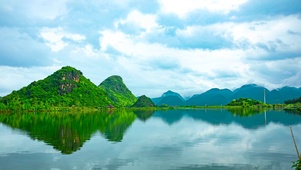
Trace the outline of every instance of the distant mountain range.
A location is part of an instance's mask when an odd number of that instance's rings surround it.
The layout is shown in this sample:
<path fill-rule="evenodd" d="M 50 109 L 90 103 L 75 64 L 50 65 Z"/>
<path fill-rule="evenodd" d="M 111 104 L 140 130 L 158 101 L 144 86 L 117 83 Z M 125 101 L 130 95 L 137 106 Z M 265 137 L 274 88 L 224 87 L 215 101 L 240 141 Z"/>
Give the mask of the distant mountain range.
<path fill-rule="evenodd" d="M 0 98 L 0 110 L 11 109 L 36 110 L 46 110 L 53 107 L 71 107 L 75 106 L 80 107 L 109 107 L 113 106 L 118 107 L 124 107 L 135 106 L 141 107 L 145 106 L 150 107 L 154 104 L 160 106 L 164 105 L 173 106 L 194 106 L 217 105 L 225 105 L 234 99 L 243 98 L 249 98 L 263 102 L 264 98 L 264 91 L 266 98 L 266 103 L 271 104 L 284 103 L 285 100 L 289 100 L 301 97 L 301 88 L 289 87 L 285 87 L 270 91 L 264 87 L 253 84 L 248 84 L 234 90 L 213 88 L 201 94 L 197 94 L 186 100 L 179 94 L 170 90 L 162 94 L 161 97 L 154 98 L 150 101 L 146 96 L 142 96 L 136 103 L 137 99 L 126 86 L 120 76 L 115 75 L 109 77 L 97 86 L 84 76 L 82 72 L 70 66 L 66 66 L 55 72 L 44 79 L 43 80 L 35 81 L 19 90 L 15 91 L 8 95 Z"/>
<path fill-rule="evenodd" d="M 153 98 L 152 97 L 152 101 L 156 104 L 155 105 L 161 106 L 161 105 L 178 106 L 184 106 L 186 104 L 184 98 L 179 94 L 170 90 L 168 91 L 164 93 L 163 93 L 161 97 Z"/>
<path fill-rule="evenodd" d="M 275 89 L 271 91 L 264 87 L 253 84 L 248 84 L 243 86 L 232 91 L 228 89 L 223 89 L 213 88 L 201 94 L 196 94 L 187 100 L 184 100 L 182 96 L 179 94 L 170 90 L 164 93 L 161 97 L 153 98 L 153 102 L 157 105 L 182 106 L 199 106 L 226 105 L 234 99 L 245 98 L 249 98 L 260 101 L 264 102 L 264 92 L 265 94 L 267 104 L 273 104 L 284 103 L 285 100 L 301 97 L 301 88 L 289 87 L 284 87 L 279 89 Z"/>

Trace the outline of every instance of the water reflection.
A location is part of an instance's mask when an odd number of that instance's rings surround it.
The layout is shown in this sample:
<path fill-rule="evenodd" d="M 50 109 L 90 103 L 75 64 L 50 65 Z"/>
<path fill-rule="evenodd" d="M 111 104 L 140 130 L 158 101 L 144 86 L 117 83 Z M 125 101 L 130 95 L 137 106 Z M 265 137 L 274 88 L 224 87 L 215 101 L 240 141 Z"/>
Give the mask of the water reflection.
<path fill-rule="evenodd" d="M 13 114 L 0 114 L 0 122 L 13 128 L 19 129 L 24 131 L 30 138 L 39 140 L 43 141 L 48 144 L 53 146 L 55 149 L 60 151 L 64 154 L 70 154 L 76 151 L 82 147 L 85 141 L 89 140 L 94 133 L 99 132 L 109 141 L 116 142 L 121 142 L 125 133 L 128 128 L 136 118 L 132 111 L 118 110 L 113 113 L 99 113 L 77 114 L 59 113 L 61 114 L 39 113 Z"/>
<path fill-rule="evenodd" d="M 255 111 L 241 110 L 194 110 L 181 110 L 156 111 L 128 110 L 118 110 L 108 113 L 64 114 L 22 114 L 0 115 L 0 122 L 14 129 L 12 132 L 19 130 L 34 139 L 47 143 L 66 155 L 46 151 L 35 147 L 36 151 L 28 153 L 20 153 L 16 147 L 11 145 L 6 149 L 0 150 L 0 169 L 18 169 L 16 162 L 22 162 L 22 169 L 132 169 L 257 169 L 290 169 L 291 161 L 295 161 L 295 151 L 288 126 L 292 126 L 298 132 L 301 127 L 301 116 L 280 111 L 266 110 Z M 295 134 L 296 140 L 301 142 L 301 135 Z M 8 143 L 0 139 L 0 147 Z M 1 134 L 9 138 L 10 131 Z M 27 147 L 24 152 L 33 148 Z"/>
<path fill-rule="evenodd" d="M 301 123 L 301 117 L 297 114 L 287 114 L 283 112 L 275 111 L 256 110 L 246 109 L 240 110 L 242 109 L 216 110 L 213 109 L 209 110 L 171 110 L 163 111 L 141 110 L 116 110 L 113 112 L 77 114 L 52 114 L 42 113 L 36 114 L 32 113 L 20 114 L 0 114 L 0 122 L 13 128 L 22 130 L 26 134 L 33 140 L 37 139 L 53 146 L 55 149 L 60 151 L 64 154 L 70 154 L 80 149 L 86 141 L 90 139 L 96 132 L 100 132 L 108 141 L 115 142 L 121 142 L 125 133 L 137 117 L 140 121 L 144 122 L 149 121 L 151 117 L 155 118 L 159 118 L 169 125 L 175 124 L 185 117 L 189 117 L 196 121 L 206 122 L 214 126 L 221 125 L 228 125 L 234 123 L 242 126 L 247 129 L 255 129 L 263 127 L 267 124 L 272 123 L 282 124 L 286 126 L 295 125 Z"/>
<path fill-rule="evenodd" d="M 214 109 L 204 109 L 196 110 L 191 109 L 187 110 L 178 110 L 156 111 L 153 116 L 154 117 L 161 118 L 166 124 L 172 125 L 180 121 L 184 117 L 188 117 L 192 118 L 197 121 L 204 121 L 209 123 L 212 125 L 219 125 L 223 124 L 228 125 L 232 123 L 238 124 L 248 129 L 254 129 L 262 127 L 270 123 L 275 123 L 282 124 L 286 126 L 295 125 L 301 123 L 301 116 L 297 114 L 288 114 L 284 112 L 275 110 L 270 110 L 267 112 L 266 110 L 242 109 L 230 109 L 226 110 Z"/>
<path fill-rule="evenodd" d="M 151 118 L 155 111 L 153 110 L 141 110 L 137 109 L 139 110 L 134 110 L 135 115 L 139 118 L 138 119 L 144 122 L 145 122 L 149 119 Z"/>

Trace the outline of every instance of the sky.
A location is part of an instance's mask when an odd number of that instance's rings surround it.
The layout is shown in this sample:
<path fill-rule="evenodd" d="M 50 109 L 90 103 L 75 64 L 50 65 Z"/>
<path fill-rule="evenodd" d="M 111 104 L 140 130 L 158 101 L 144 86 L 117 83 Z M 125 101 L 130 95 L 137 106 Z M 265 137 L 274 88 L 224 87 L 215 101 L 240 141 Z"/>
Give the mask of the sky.
<path fill-rule="evenodd" d="M 232 90 L 246 84 L 257 84 L 271 89 L 280 88 L 286 86 L 301 87 L 301 0 L 233 0 L 229 1 L 221 0 L 118 0 L 33 0 L 29 2 L 24 0 L 0 0 L 0 96 L 4 96 L 33 82 L 45 78 L 62 67 L 68 65 L 82 71 L 84 75 L 97 85 L 111 75 L 120 75 L 124 82 L 134 95 L 139 96 L 144 94 L 150 97 L 156 97 L 168 90 L 176 91 L 185 97 L 204 92 L 212 88 L 227 88 Z"/>

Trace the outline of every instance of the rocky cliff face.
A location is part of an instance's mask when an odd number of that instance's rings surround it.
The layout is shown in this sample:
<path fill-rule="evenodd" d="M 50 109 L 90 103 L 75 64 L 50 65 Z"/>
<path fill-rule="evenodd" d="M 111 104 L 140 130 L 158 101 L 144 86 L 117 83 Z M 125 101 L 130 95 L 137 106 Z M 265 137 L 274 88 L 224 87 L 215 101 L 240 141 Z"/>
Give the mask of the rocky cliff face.
<path fill-rule="evenodd" d="M 62 77 L 59 86 L 59 91 L 58 91 L 60 95 L 68 94 L 68 93 L 72 92 L 73 89 L 78 87 L 78 84 L 80 80 L 80 76 L 83 74 L 79 71 L 72 70 L 71 72 L 62 73 Z"/>

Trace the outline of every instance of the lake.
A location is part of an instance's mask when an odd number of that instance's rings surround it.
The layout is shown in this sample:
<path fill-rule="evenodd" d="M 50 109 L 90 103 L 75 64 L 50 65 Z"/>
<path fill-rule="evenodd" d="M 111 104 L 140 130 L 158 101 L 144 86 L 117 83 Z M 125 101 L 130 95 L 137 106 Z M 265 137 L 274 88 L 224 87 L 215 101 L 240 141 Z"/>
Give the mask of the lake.
<path fill-rule="evenodd" d="M 37 170 L 41 169 L 58 170 L 87 170 L 160 169 L 179 170 L 194 169 L 215 169 L 224 170 L 229 169 L 272 170 L 291 169 L 292 161 L 298 160 L 289 127 L 292 127 L 297 144 L 301 150 L 301 115 L 279 111 L 273 111 L 259 112 L 247 110 L 201 109 L 182 110 L 152 111 L 115 110 L 108 113 L 60 114 L 55 113 L 47 114 L 36 113 L 16 114 L 0 114 L 0 169 L 7 170 Z"/>

